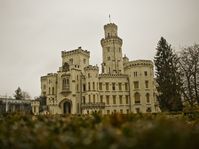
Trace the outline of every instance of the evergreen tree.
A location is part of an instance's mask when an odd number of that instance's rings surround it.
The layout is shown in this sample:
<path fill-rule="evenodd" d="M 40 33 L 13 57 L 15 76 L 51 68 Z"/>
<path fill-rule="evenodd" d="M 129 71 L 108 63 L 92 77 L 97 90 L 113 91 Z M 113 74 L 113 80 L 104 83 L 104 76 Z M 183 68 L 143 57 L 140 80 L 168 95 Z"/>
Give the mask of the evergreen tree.
<path fill-rule="evenodd" d="M 15 95 L 14 96 L 16 100 L 22 100 L 23 98 L 22 91 L 20 87 L 19 86 L 15 92 Z"/>
<path fill-rule="evenodd" d="M 182 85 L 179 70 L 178 60 L 177 56 L 173 51 L 171 47 L 163 37 L 161 37 L 160 41 L 159 41 L 156 49 L 157 51 L 156 55 L 154 60 L 156 68 L 156 80 L 158 85 L 157 88 L 158 93 L 157 98 L 159 102 L 161 110 L 164 111 L 181 111 L 182 109 L 181 91 Z"/>

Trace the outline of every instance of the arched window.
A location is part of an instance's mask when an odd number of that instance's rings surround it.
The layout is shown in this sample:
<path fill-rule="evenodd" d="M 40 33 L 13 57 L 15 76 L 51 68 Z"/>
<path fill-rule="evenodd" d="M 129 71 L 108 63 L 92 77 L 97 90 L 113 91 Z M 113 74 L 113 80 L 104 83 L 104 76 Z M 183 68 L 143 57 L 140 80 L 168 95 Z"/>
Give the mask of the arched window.
<path fill-rule="evenodd" d="M 54 96 L 54 87 L 52 87 L 52 93 Z"/>
<path fill-rule="evenodd" d="M 150 103 L 150 94 L 148 93 L 146 93 L 146 102 L 149 103 Z"/>
<path fill-rule="evenodd" d="M 51 88 L 49 86 L 49 96 L 51 93 Z"/>
<path fill-rule="evenodd" d="M 65 90 L 66 90 L 66 80 L 67 79 L 63 78 L 62 83 L 62 89 Z"/>
<path fill-rule="evenodd" d="M 69 71 L 69 64 L 68 63 L 64 63 L 62 69 L 63 67 L 63 71 L 67 71 L 65 72 Z"/>
<path fill-rule="evenodd" d="M 140 103 L 140 95 L 137 91 L 134 95 L 135 103 L 138 104 Z"/>

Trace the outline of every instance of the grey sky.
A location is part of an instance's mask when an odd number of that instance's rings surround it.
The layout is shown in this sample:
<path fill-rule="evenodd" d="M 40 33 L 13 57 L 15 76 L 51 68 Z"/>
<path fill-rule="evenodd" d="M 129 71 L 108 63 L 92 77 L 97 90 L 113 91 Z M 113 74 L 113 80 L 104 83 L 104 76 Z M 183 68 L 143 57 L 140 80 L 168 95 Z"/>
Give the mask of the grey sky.
<path fill-rule="evenodd" d="M 103 36 L 103 25 L 108 23 L 108 15 L 111 14 L 112 21 L 118 25 L 119 35 L 123 40 L 123 53 L 127 55 L 131 60 L 138 59 L 149 59 L 153 60 L 157 43 L 161 36 L 165 37 L 170 44 L 177 50 L 184 46 L 188 46 L 199 42 L 199 0 L 98 0 L 11 0 L 0 0 L 0 95 L 13 95 L 14 91 L 19 86 L 24 90 L 30 93 L 32 97 L 40 95 L 40 76 L 45 75 L 50 72 L 56 72 L 61 64 L 61 50 L 72 50 L 80 46 L 84 49 L 90 50 L 91 54 L 90 62 L 94 65 L 96 64 L 100 65 L 102 57 L 100 41 Z"/>

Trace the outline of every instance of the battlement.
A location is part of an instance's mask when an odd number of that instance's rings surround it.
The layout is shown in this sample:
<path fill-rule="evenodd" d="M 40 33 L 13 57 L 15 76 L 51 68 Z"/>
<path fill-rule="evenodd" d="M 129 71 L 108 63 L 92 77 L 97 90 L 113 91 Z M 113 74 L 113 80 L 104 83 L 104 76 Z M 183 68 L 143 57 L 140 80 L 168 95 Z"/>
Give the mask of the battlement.
<path fill-rule="evenodd" d="M 41 82 L 43 80 L 47 80 L 48 77 L 52 77 L 57 76 L 57 73 L 49 73 L 45 76 L 41 76 Z"/>
<path fill-rule="evenodd" d="M 124 69 L 126 69 L 137 66 L 142 66 L 153 67 L 153 62 L 150 60 L 133 60 L 135 61 L 130 61 L 124 64 Z"/>
<path fill-rule="evenodd" d="M 109 77 L 114 78 L 127 78 L 129 76 L 125 74 L 99 74 L 99 78 L 111 78 Z"/>
<path fill-rule="evenodd" d="M 62 51 L 62 57 L 73 55 L 78 54 L 82 54 L 87 56 L 90 57 L 90 51 L 84 50 L 80 47 L 77 47 L 79 48 L 74 50 L 68 51 Z"/>
<path fill-rule="evenodd" d="M 116 28 L 117 30 L 117 25 L 113 23 L 109 23 L 109 24 L 104 25 L 104 29 L 106 30 L 108 28 Z"/>
<path fill-rule="evenodd" d="M 84 68 L 85 71 L 90 70 L 97 70 L 98 72 L 99 68 L 98 66 L 94 66 L 90 65 Z"/>
<path fill-rule="evenodd" d="M 56 76 L 58 74 L 56 73 L 48 73 L 47 76 Z"/>

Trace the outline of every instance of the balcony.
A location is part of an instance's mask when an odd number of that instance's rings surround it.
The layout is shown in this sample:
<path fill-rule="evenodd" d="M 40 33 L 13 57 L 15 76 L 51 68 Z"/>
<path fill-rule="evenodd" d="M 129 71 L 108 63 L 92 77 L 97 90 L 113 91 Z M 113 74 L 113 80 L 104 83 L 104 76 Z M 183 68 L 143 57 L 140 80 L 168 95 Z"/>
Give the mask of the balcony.
<path fill-rule="evenodd" d="M 83 109 L 104 109 L 105 107 L 105 103 L 103 102 L 97 102 L 95 103 L 84 103 L 83 105 L 83 102 L 81 106 L 82 108 Z"/>
<path fill-rule="evenodd" d="M 65 86 L 67 87 L 62 88 L 61 93 L 64 94 L 72 92 L 71 91 L 69 86 Z"/>

